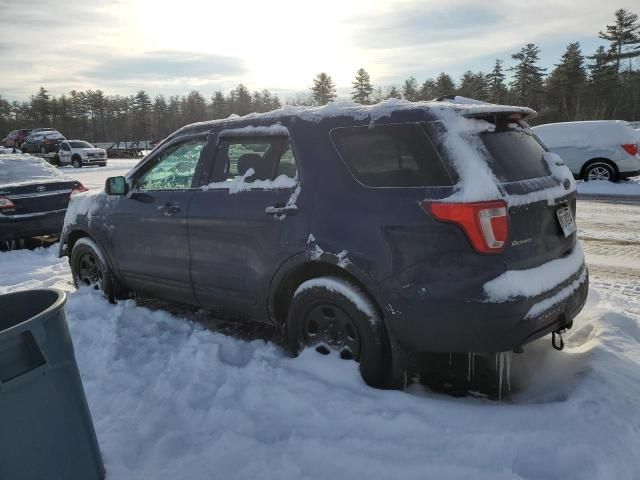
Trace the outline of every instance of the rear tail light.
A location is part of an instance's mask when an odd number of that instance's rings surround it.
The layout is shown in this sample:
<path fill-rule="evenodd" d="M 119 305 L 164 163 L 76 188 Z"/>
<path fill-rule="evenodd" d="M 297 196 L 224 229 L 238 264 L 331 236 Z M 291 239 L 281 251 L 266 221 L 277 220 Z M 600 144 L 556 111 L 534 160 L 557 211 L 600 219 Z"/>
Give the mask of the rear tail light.
<path fill-rule="evenodd" d="M 487 254 L 495 254 L 500 253 L 504 250 L 508 237 L 508 216 L 506 202 L 496 201 L 468 203 L 456 203 L 434 202 L 425 201 L 420 204 L 423 209 L 440 221 L 456 224 L 462 229 L 472 246 L 477 252 Z"/>
<path fill-rule="evenodd" d="M 633 156 L 637 155 L 639 151 L 639 148 L 637 144 L 623 144 L 622 147 L 626 152 Z"/>
<path fill-rule="evenodd" d="M 70 193 L 70 197 L 74 194 L 88 191 L 88 189 L 83 185 L 79 183 L 73 187 Z"/>
<path fill-rule="evenodd" d="M 15 205 L 9 198 L 5 197 L 0 197 L 0 211 L 9 210 L 15 209 Z"/>

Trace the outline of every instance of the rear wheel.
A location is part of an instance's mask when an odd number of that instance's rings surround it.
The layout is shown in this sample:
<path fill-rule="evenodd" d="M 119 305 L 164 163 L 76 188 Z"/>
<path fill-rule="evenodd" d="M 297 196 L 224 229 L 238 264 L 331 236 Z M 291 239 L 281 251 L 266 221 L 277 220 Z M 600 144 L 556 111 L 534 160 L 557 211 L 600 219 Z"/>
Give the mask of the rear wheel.
<path fill-rule="evenodd" d="M 345 360 L 354 360 L 359 363 L 361 375 L 367 384 L 376 387 L 384 387 L 390 368 L 387 352 L 388 340 L 381 318 L 370 299 L 354 285 L 338 277 L 320 277 L 303 283 L 298 287 L 290 304 L 286 327 L 288 345 L 295 355 L 308 347 L 325 356 L 333 352 Z"/>
<path fill-rule="evenodd" d="M 596 162 L 591 164 L 585 169 L 584 178 L 585 181 L 590 181 L 599 180 L 610 181 L 614 182 L 617 181 L 615 170 L 609 164 L 602 162 Z"/>

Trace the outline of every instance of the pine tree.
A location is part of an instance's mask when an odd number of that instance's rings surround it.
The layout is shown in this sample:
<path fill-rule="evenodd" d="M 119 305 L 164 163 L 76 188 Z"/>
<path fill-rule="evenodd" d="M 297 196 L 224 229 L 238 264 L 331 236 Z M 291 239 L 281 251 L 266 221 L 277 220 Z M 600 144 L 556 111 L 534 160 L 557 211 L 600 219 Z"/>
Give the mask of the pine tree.
<path fill-rule="evenodd" d="M 609 56 L 604 46 L 600 46 L 593 55 L 588 58 L 594 61 L 588 66 L 590 73 L 590 77 L 587 85 L 588 95 L 591 102 L 591 118 L 596 119 L 604 119 L 608 118 L 610 112 L 613 110 L 611 106 L 615 103 L 615 93 L 617 89 L 617 75 L 615 70 L 615 66 L 611 64 Z"/>
<path fill-rule="evenodd" d="M 424 101 L 433 100 L 435 97 L 436 83 L 434 79 L 429 78 L 424 81 L 420 87 L 419 96 L 420 100 L 426 100 Z"/>
<path fill-rule="evenodd" d="M 324 72 L 320 72 L 313 81 L 313 85 L 311 88 L 314 104 L 319 105 L 324 105 L 336 99 L 336 90 L 332 78 Z"/>
<path fill-rule="evenodd" d="M 230 92 L 228 102 L 230 109 L 230 113 L 236 114 L 242 116 L 252 112 L 253 110 L 251 93 L 243 84 L 239 84 L 235 89 Z"/>
<path fill-rule="evenodd" d="M 373 87 L 371 83 L 370 76 L 362 67 L 356 73 L 355 79 L 352 83 L 352 98 L 354 102 L 365 105 L 370 103 L 370 97 L 373 91 Z"/>
<path fill-rule="evenodd" d="M 437 98 L 446 95 L 450 95 L 455 94 L 456 90 L 455 84 L 451 76 L 443 72 L 438 75 L 435 83 L 434 94 L 435 98 Z"/>
<path fill-rule="evenodd" d="M 486 75 L 487 85 L 487 91 L 488 101 L 499 104 L 505 102 L 507 93 L 507 88 L 504 82 L 506 77 L 503 71 L 503 61 L 497 58 L 493 68 L 493 69 L 490 73 Z"/>
<path fill-rule="evenodd" d="M 50 111 L 49 100 L 49 96 L 47 90 L 41 86 L 37 94 L 31 97 L 31 109 L 36 122 L 36 126 L 41 126 L 48 122 L 48 119 Z"/>
<path fill-rule="evenodd" d="M 393 86 L 389 87 L 386 93 L 384 98 L 387 99 L 392 99 L 392 98 L 396 99 L 400 99 L 402 98 L 402 94 L 401 93 L 395 85 L 391 85 Z"/>
<path fill-rule="evenodd" d="M 461 78 L 460 85 L 457 90 L 459 95 L 470 98 L 483 101 L 487 99 L 488 95 L 488 83 L 485 74 L 482 72 L 474 73 L 470 71 L 466 71 Z"/>
<path fill-rule="evenodd" d="M 609 57 L 615 65 L 615 71 L 618 76 L 620 73 L 620 66 L 621 60 L 640 56 L 640 24 L 638 20 L 638 15 L 631 12 L 625 9 L 618 9 L 615 13 L 615 24 L 605 26 L 607 30 L 599 32 L 599 38 L 610 42 Z"/>
<path fill-rule="evenodd" d="M 225 118 L 229 116 L 229 111 L 227 101 L 222 91 L 216 91 L 212 97 L 211 110 L 211 117 L 214 119 L 220 119 Z"/>
<path fill-rule="evenodd" d="M 539 56 L 539 48 L 534 44 L 530 43 L 523 47 L 520 52 L 511 55 L 512 59 L 517 60 L 519 63 L 515 66 L 510 68 L 509 71 L 514 71 L 514 79 L 510 84 L 512 91 L 517 103 L 530 105 L 536 110 L 541 103 L 540 98 L 544 90 L 543 85 L 543 81 L 545 69 L 538 66 Z"/>
<path fill-rule="evenodd" d="M 144 90 L 140 90 L 132 100 L 133 106 L 134 118 L 133 133 L 136 138 L 134 140 L 146 140 L 148 134 L 152 104 L 150 97 Z"/>
<path fill-rule="evenodd" d="M 580 115 L 581 101 L 583 96 L 586 83 L 586 69 L 584 65 L 585 59 L 581 52 L 579 42 L 569 44 L 559 63 L 549 76 L 547 81 L 548 87 L 547 104 L 554 110 L 560 114 L 562 118 L 566 120 L 579 119 Z"/>
<path fill-rule="evenodd" d="M 419 91 L 417 82 L 415 78 L 412 76 L 405 81 L 402 88 L 402 94 L 405 100 L 413 102 L 419 100 Z"/>

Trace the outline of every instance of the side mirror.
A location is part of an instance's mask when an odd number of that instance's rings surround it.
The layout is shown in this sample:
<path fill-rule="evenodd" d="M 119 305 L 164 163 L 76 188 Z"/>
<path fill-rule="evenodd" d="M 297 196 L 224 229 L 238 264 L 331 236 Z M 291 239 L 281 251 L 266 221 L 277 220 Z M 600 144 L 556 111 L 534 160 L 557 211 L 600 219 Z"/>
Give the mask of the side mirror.
<path fill-rule="evenodd" d="M 128 185 L 124 176 L 119 176 L 115 177 L 110 177 L 106 179 L 105 186 L 105 192 L 109 195 L 126 195 L 128 192 Z"/>

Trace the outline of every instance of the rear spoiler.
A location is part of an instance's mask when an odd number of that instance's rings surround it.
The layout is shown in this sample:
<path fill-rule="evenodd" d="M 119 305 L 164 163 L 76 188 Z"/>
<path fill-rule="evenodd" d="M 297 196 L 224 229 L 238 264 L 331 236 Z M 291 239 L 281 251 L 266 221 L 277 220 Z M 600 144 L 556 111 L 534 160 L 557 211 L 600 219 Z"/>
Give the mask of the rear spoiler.
<path fill-rule="evenodd" d="M 453 107 L 466 118 L 499 118 L 503 119 L 513 116 L 513 120 L 523 120 L 527 118 L 533 118 L 538 115 L 535 111 L 527 107 L 502 105 L 489 103 L 457 95 L 444 95 L 432 101 L 448 105 Z"/>

